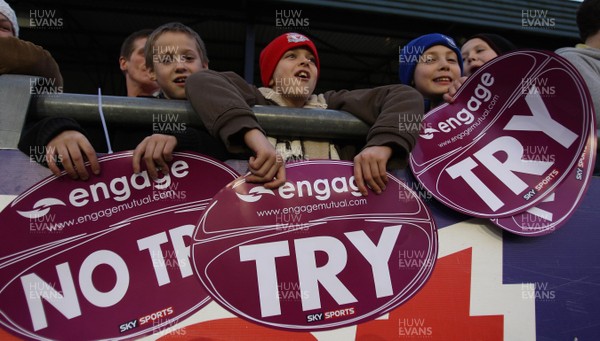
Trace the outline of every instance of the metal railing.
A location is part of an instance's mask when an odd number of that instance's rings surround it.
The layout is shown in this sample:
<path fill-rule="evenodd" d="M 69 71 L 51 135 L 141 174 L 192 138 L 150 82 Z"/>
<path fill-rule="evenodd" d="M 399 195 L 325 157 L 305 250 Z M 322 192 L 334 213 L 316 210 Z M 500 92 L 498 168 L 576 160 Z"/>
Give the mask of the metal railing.
<path fill-rule="evenodd" d="M 32 89 L 37 78 L 29 76 L 15 75 L 0 75 L 0 148 L 16 148 L 26 119 L 38 119 L 46 117 L 69 117 L 81 122 L 96 122 L 100 120 L 97 95 L 90 95 L 66 93 L 50 94 L 36 94 Z M 364 139 L 369 129 L 367 124 L 348 113 L 334 110 L 289 108 L 273 106 L 255 106 L 253 109 L 260 124 L 270 136 L 296 136 L 335 139 Z M 152 123 L 154 115 L 161 114 L 177 115 L 178 122 L 184 122 L 194 127 L 202 127 L 202 122 L 188 101 L 116 96 L 102 96 L 102 108 L 106 121 L 124 125 L 132 125 Z"/>
<path fill-rule="evenodd" d="M 12 149 L 16 148 L 27 118 L 38 119 L 45 117 L 69 117 L 81 122 L 96 122 L 100 120 L 97 95 L 90 95 L 66 93 L 54 94 L 36 94 L 32 89 L 39 78 L 25 75 L 0 75 L 0 149 Z M 334 110 L 290 108 L 274 106 L 256 106 L 252 108 L 260 124 L 270 136 L 299 136 L 313 138 L 342 139 L 364 139 L 369 129 L 367 124 L 348 113 Z M 203 127 L 202 122 L 188 101 L 116 96 L 102 96 L 102 108 L 107 122 L 116 123 L 124 125 L 151 124 L 154 116 L 158 114 L 168 114 L 177 115 L 178 122 L 184 122 L 194 127 Z"/>

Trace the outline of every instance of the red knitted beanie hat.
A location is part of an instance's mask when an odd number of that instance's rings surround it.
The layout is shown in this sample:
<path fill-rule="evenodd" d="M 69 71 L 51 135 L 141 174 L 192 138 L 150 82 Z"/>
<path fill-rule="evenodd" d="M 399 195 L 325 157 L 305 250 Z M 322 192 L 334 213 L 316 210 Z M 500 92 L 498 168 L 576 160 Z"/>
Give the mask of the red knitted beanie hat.
<path fill-rule="evenodd" d="M 279 61 L 286 51 L 300 47 L 306 47 L 311 51 L 315 58 L 315 62 L 319 75 L 320 73 L 320 65 L 316 47 L 312 41 L 304 35 L 297 33 L 285 33 L 276 38 L 267 45 L 261 52 L 259 62 L 260 65 L 261 79 L 263 86 L 268 87 L 271 79 Z"/>

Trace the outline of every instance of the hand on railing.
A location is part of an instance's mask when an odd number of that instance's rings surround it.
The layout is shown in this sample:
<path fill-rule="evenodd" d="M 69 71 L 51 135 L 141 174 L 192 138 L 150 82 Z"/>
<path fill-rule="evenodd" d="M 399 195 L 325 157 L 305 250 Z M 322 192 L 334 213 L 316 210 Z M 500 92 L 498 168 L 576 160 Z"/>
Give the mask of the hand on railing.
<path fill-rule="evenodd" d="M 248 167 L 251 173 L 246 178 L 247 182 L 260 183 L 264 183 L 264 187 L 271 189 L 276 188 L 284 184 L 286 180 L 284 160 L 277 153 L 275 149 L 261 131 L 257 129 L 248 130 L 244 135 L 244 141 L 249 148 L 256 154 L 249 159 Z"/>
<path fill-rule="evenodd" d="M 85 161 L 89 161 L 93 173 L 97 176 L 100 172 L 100 168 L 95 151 L 88 139 L 81 133 L 75 130 L 68 130 L 59 134 L 50 141 L 46 147 L 46 161 L 50 170 L 58 177 L 61 173 L 60 164 L 62 164 L 63 168 L 72 179 L 88 180 L 89 175 L 84 165 Z"/>

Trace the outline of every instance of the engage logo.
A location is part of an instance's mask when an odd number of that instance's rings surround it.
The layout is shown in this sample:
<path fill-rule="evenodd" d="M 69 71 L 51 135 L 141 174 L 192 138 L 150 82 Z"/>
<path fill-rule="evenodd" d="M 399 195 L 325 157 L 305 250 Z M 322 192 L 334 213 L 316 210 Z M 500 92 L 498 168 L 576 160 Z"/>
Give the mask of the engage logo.
<path fill-rule="evenodd" d="M 52 207 L 58 205 L 63 206 L 67 206 L 64 202 L 58 199 L 54 198 L 46 198 L 38 200 L 33 206 L 33 209 L 29 211 L 17 211 L 18 214 L 26 218 L 31 219 L 38 219 L 44 216 L 49 213 Z"/>
<path fill-rule="evenodd" d="M 426 128 L 423 130 L 423 134 L 418 135 L 422 138 L 429 140 L 433 138 L 434 137 L 434 133 L 439 132 L 441 132 L 440 131 L 434 128 Z"/>
<path fill-rule="evenodd" d="M 132 188 L 136 190 L 152 187 L 152 184 L 146 170 L 140 173 L 131 175 L 128 180 L 127 176 L 123 176 L 112 179 L 108 184 L 101 181 L 91 185 L 87 188 L 82 187 L 73 189 L 69 194 L 69 202 L 72 206 L 79 207 L 83 207 L 92 202 L 99 202 L 100 200 L 112 198 L 118 202 L 122 202 L 130 198 Z M 188 170 L 189 166 L 185 161 L 179 160 L 172 164 L 170 173 L 161 178 L 151 180 L 155 183 L 153 188 L 160 190 L 169 188 L 172 182 L 171 175 L 176 178 L 182 178 L 189 174 Z"/>
<path fill-rule="evenodd" d="M 249 203 L 254 202 L 255 202 L 261 199 L 263 194 L 266 194 L 275 195 L 273 191 L 265 188 L 263 186 L 259 186 L 251 189 L 246 195 L 242 194 L 236 192 L 236 195 L 242 200 Z"/>
<path fill-rule="evenodd" d="M 246 202 L 258 202 L 263 196 L 263 194 L 267 194 L 287 200 L 296 197 L 314 197 L 321 202 L 329 199 L 333 193 L 349 193 L 357 198 L 362 196 L 356 184 L 354 176 L 348 178 L 344 177 L 336 177 L 332 179 L 318 179 L 312 182 L 307 180 L 292 182 L 287 182 L 275 191 L 267 189 L 262 186 L 255 187 L 249 190 L 247 195 L 235 192 L 238 198 Z M 241 181 L 233 185 L 234 190 L 246 181 Z"/>
<path fill-rule="evenodd" d="M 184 178 L 188 173 L 189 166 L 185 161 L 177 160 L 172 164 L 170 173 L 158 179 L 150 179 L 146 171 L 128 176 L 108 177 L 104 181 L 97 179 L 85 187 L 77 187 L 62 192 L 63 200 L 51 197 L 41 199 L 34 203 L 31 210 L 15 210 L 19 215 L 30 220 L 29 230 L 33 232 L 60 232 L 66 227 L 84 223 L 89 220 L 96 221 L 100 218 L 109 217 L 116 213 L 148 204 L 152 201 L 162 201 L 179 199 L 184 200 L 188 197 L 186 191 L 177 191 L 180 182 L 173 181 L 173 178 Z M 121 204 L 119 206 L 109 207 L 83 215 L 73 219 L 55 221 L 57 217 L 56 213 L 48 215 L 54 206 L 61 206 L 84 209 L 89 205 L 93 205 L 107 200 L 113 200 Z M 136 199 L 136 195 L 146 188 L 153 188 L 152 194 L 142 199 Z M 59 217 L 68 213 L 68 209 L 60 211 Z"/>

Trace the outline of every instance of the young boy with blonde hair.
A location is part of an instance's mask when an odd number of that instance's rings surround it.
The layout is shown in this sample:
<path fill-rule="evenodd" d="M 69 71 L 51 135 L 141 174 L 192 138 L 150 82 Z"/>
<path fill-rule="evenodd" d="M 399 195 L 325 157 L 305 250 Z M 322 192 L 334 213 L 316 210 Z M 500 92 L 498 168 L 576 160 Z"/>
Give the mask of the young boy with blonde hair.
<path fill-rule="evenodd" d="M 180 23 L 168 23 L 156 29 L 147 39 L 145 60 L 152 78 L 157 81 L 161 91 L 158 97 L 169 99 L 185 99 L 185 80 L 193 73 L 206 70 L 208 66 L 208 59 L 205 46 L 198 34 L 190 28 Z M 196 151 L 223 160 L 229 157 L 224 145 L 205 131 L 195 129 L 187 125 L 183 131 L 172 131 L 156 132 L 151 125 L 144 127 L 120 127 L 108 125 L 112 147 L 116 152 L 135 148 L 133 160 L 133 172 L 139 172 L 142 158 L 146 164 L 150 177 L 157 178 L 159 169 L 164 173 L 168 172 L 167 162 L 172 159 L 172 154 L 175 149 Z M 95 145 L 103 148 L 104 140 L 94 139 L 94 145 L 90 142 L 85 129 L 73 119 L 64 117 L 51 117 L 38 122 L 30 129 L 22 135 L 19 148 L 23 153 L 38 152 L 40 148 L 30 148 L 34 146 L 45 146 L 47 165 L 57 177 L 63 168 L 71 178 L 85 180 L 90 177 L 84 165 L 85 161 L 89 161 L 91 170 L 96 175 L 100 173 L 100 166 L 97 160 Z M 38 155 L 35 160 L 41 160 Z"/>

